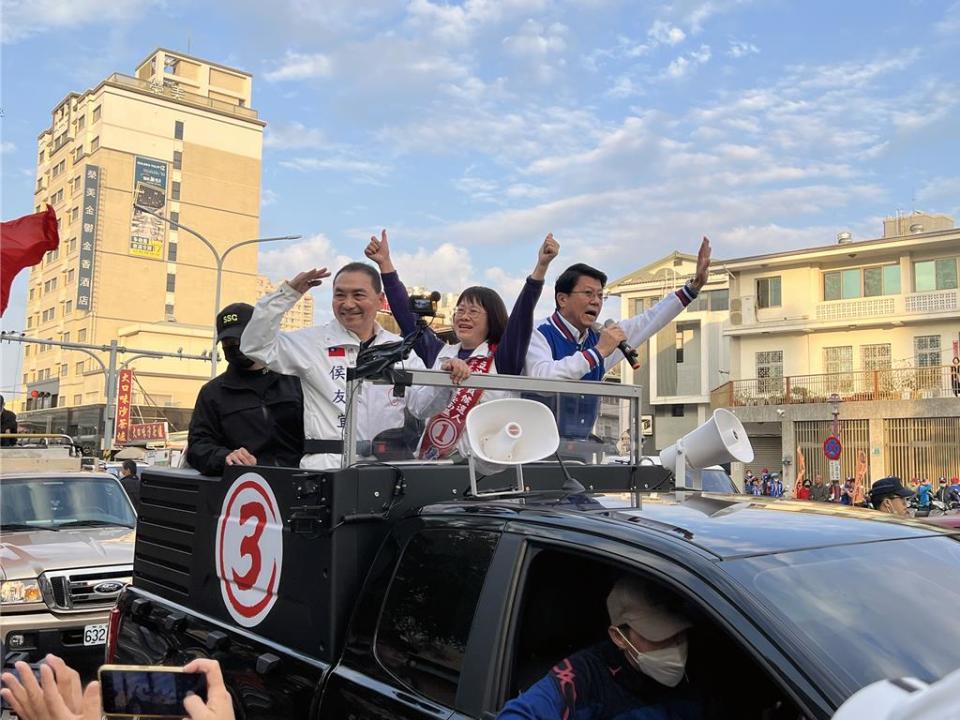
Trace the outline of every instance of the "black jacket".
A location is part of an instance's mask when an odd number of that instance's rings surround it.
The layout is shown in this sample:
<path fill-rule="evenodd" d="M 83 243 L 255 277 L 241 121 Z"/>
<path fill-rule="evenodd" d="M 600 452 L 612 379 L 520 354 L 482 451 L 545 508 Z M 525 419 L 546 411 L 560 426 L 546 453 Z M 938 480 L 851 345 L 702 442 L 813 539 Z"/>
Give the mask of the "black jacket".
<path fill-rule="evenodd" d="M 18 426 L 16 414 L 9 410 L 3 409 L 0 413 L 0 432 L 5 433 L 17 433 Z M 17 442 L 15 438 L 3 438 L 0 442 L 1 446 L 14 446 Z"/>
<path fill-rule="evenodd" d="M 227 371 L 205 384 L 198 395 L 189 429 L 187 460 L 190 466 L 207 475 L 222 475 L 226 456 L 235 449 L 244 447 L 257 458 L 257 465 L 298 467 L 303 453 L 303 395 L 300 379 L 268 371 L 243 371 L 230 365 Z"/>

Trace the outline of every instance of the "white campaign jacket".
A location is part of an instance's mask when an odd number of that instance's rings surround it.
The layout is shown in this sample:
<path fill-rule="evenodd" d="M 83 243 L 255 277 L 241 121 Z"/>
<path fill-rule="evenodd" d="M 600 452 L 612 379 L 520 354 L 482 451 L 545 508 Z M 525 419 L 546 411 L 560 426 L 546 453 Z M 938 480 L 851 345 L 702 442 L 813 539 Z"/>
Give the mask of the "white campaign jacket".
<path fill-rule="evenodd" d="M 284 281 L 278 289 L 259 300 L 241 338 L 241 350 L 246 356 L 263 363 L 276 372 L 298 376 L 302 382 L 304 401 L 304 431 L 306 439 L 342 440 L 346 405 L 346 369 L 355 366 L 361 340 L 335 320 L 323 325 L 290 332 L 280 332 L 281 318 L 302 296 Z M 405 399 L 394 397 L 392 386 L 363 383 L 357 406 L 357 440 L 371 440 L 382 430 L 403 426 Z M 302 457 L 301 468 L 326 469 L 340 467 L 342 457 L 338 454 L 313 454 Z M 377 325 L 374 346 L 401 339 Z M 420 359 L 412 355 L 405 363 L 405 367 L 424 368 Z"/>
<path fill-rule="evenodd" d="M 414 416 L 427 420 L 444 410 L 452 399 L 456 388 L 417 386 L 407 389 L 407 408 Z M 444 360 L 457 357 L 462 345 L 458 343 L 454 345 L 445 345 L 439 352 L 432 369 L 441 371 Z M 514 393 L 507 391 L 484 390 L 478 404 L 492 400 L 514 397 Z M 457 445 L 458 452 L 465 457 L 470 453 L 465 428 Z M 471 358 L 486 356 L 489 351 L 488 344 L 484 342 L 471 353 Z M 487 374 L 493 375 L 497 374 L 495 362 L 493 362 Z"/>

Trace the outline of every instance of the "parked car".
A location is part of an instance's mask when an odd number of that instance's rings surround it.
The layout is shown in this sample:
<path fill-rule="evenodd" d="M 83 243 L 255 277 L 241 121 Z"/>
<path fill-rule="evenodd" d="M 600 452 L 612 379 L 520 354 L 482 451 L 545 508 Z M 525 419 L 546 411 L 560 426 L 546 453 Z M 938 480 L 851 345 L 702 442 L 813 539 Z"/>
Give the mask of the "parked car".
<path fill-rule="evenodd" d="M 88 673 L 102 662 L 109 613 L 123 587 L 131 580 L 136 518 L 128 497 L 114 475 L 79 471 L 72 473 L 4 473 L 0 479 L 0 602 L 0 637 L 4 650 L 4 666 L 16 658 L 34 662 L 52 652 Z"/>
<path fill-rule="evenodd" d="M 366 465 L 319 473 L 273 468 L 229 468 L 223 479 L 152 469 L 143 474 L 144 507 L 134 565 L 134 584 L 125 589 L 110 623 L 108 662 L 178 665 L 200 655 L 219 658 L 240 718 L 257 719 L 489 718 L 566 656 L 607 636 L 606 595 L 616 579 L 629 573 L 673 595 L 677 609 L 691 618 L 689 675 L 727 717 L 753 719 L 829 718 L 847 697 L 877 679 L 908 676 L 932 682 L 960 665 L 960 624 L 908 621 L 919 597 L 928 607 L 949 608 L 960 604 L 960 533 L 867 510 L 782 500 L 696 492 L 639 493 L 645 474 L 664 476 L 661 468 L 623 465 L 572 466 L 568 472 L 593 493 L 561 492 L 564 473 L 554 465 L 540 463 L 524 468 L 525 493 L 518 497 L 460 499 L 468 477 L 464 466 Z"/>

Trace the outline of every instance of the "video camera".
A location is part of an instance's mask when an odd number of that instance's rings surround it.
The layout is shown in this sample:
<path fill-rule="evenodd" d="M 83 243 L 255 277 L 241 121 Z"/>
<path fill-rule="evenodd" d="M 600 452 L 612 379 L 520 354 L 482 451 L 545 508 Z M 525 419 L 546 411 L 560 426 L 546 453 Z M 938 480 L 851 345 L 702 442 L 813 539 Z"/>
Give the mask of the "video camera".
<path fill-rule="evenodd" d="M 435 317 L 437 313 L 437 304 L 441 298 L 441 293 L 434 291 L 428 295 L 414 295 L 409 298 L 410 303 L 409 307 L 412 313 L 421 318 L 428 317 Z"/>

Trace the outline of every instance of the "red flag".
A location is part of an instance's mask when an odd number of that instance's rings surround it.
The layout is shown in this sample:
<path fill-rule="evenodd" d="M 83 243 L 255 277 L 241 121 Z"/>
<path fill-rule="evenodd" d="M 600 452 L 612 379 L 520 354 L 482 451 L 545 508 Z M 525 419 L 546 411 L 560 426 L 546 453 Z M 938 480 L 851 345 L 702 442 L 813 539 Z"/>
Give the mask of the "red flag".
<path fill-rule="evenodd" d="M 56 213 L 49 203 L 45 211 L 0 224 L 0 317 L 5 311 L 8 304 L 10 289 L 15 276 L 23 269 L 39 263 L 46 252 L 56 249 L 59 244 Z"/>

